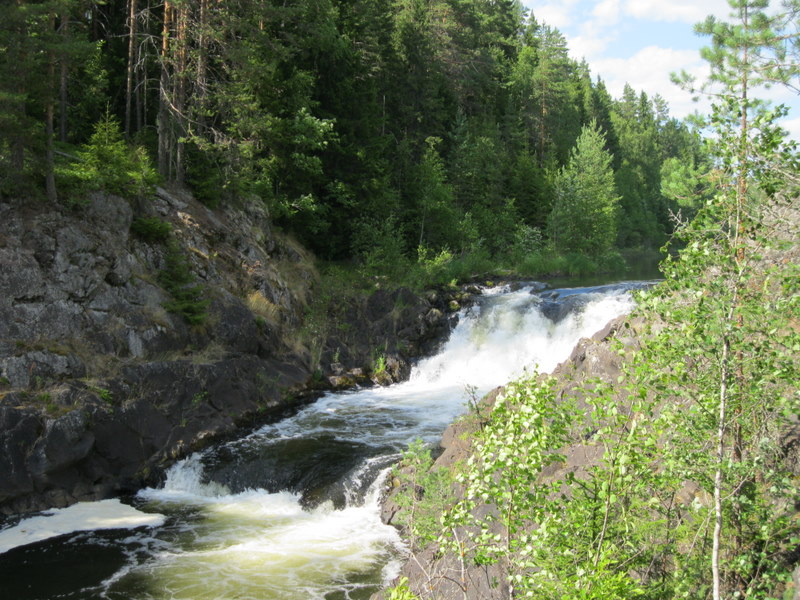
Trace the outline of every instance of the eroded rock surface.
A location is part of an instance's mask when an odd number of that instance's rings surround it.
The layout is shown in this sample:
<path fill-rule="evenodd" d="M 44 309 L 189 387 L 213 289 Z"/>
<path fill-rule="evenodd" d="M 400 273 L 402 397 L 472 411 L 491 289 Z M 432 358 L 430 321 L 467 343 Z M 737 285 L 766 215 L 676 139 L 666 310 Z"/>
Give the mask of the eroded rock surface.
<path fill-rule="evenodd" d="M 407 290 L 383 291 L 346 301 L 330 321 L 338 324 L 319 339 L 302 328 L 317 278 L 309 255 L 295 243 L 273 231 L 265 207 L 258 203 L 212 211 L 184 193 L 159 190 L 157 196 L 138 206 L 118 197 L 95 194 L 85 208 L 75 210 L 20 201 L 0 204 L 0 513 L 17 513 L 106 497 L 156 482 L 168 464 L 257 419 L 276 417 L 321 389 L 397 381 L 408 375 L 410 360 L 448 330 L 450 319 L 444 306 L 450 296 L 421 298 Z M 206 299 L 208 316 L 202 324 L 192 326 L 180 315 L 166 309 L 172 297 L 159 281 L 170 247 L 179 251 Z M 149 242 L 130 232 L 136 217 L 159 218 L 171 225 L 170 242 Z"/>

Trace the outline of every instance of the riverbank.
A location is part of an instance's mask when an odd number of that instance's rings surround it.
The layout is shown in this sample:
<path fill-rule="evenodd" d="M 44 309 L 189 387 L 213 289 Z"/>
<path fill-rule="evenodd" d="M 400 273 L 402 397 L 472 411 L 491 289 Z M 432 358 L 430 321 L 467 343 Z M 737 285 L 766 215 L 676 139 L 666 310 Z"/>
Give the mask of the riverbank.
<path fill-rule="evenodd" d="M 18 513 L 117 496 L 159 482 L 168 465 L 216 440 L 302 404 L 323 390 L 400 380 L 407 375 L 411 359 L 426 351 L 449 329 L 449 316 L 469 296 L 460 289 L 424 297 L 403 288 L 349 296 L 343 299 L 320 298 L 319 279 L 311 256 L 287 237 L 274 230 L 263 205 L 251 204 L 212 211 L 182 192 L 162 190 L 144 206 L 98 193 L 81 209 L 4 201 L 0 206 L 0 404 L 0 513 Z"/>

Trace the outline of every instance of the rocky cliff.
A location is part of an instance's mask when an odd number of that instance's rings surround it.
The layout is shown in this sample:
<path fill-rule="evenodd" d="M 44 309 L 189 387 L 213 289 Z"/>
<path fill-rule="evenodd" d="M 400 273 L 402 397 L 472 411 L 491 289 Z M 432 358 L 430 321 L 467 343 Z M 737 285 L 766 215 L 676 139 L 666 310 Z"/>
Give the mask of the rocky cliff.
<path fill-rule="evenodd" d="M 372 377 L 386 381 L 403 377 L 410 357 L 448 325 L 438 297 L 421 298 L 405 290 L 384 291 L 340 304 L 345 325 L 313 332 L 303 323 L 317 280 L 310 256 L 288 238 L 273 231 L 265 208 L 258 203 L 212 211 L 183 194 L 161 190 L 146 206 L 98 193 L 81 209 L 3 201 L 0 206 L 0 512 L 15 513 L 106 497 L 156 481 L 167 464 L 255 419 L 269 418 L 298 404 L 316 390 L 368 379 L 379 347 L 382 369 Z M 176 306 L 170 261 L 184 271 L 180 285 L 198 289 L 198 307 L 205 315 L 191 324 Z M 145 218 L 167 226 L 168 236 L 137 235 L 135 221 Z"/>

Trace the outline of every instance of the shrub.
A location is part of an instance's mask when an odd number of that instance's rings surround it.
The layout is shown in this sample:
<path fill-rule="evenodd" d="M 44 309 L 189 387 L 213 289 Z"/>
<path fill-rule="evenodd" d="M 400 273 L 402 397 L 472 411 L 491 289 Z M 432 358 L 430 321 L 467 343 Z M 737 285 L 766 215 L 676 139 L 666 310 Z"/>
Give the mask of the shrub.
<path fill-rule="evenodd" d="M 168 247 L 165 258 L 165 267 L 158 273 L 158 281 L 165 290 L 169 292 L 173 299 L 163 305 L 170 312 L 180 314 L 190 325 L 200 325 L 207 319 L 206 309 L 209 301 L 203 297 L 204 293 L 203 287 L 197 284 L 194 274 L 190 270 L 187 262 L 177 245 L 173 242 Z"/>
<path fill-rule="evenodd" d="M 542 231 L 538 228 L 527 225 L 521 222 L 517 227 L 514 233 L 514 242 L 511 251 L 512 256 L 519 260 L 523 260 L 528 256 L 542 250 L 544 242 Z"/>
<path fill-rule="evenodd" d="M 156 217 L 151 218 L 138 218 L 133 221 L 130 228 L 131 232 L 143 240 L 150 243 L 157 242 L 164 242 L 168 239 L 172 229 L 170 224 Z"/>
<path fill-rule="evenodd" d="M 389 589 L 389 600 L 417 600 L 420 598 L 412 592 L 409 587 L 408 577 L 402 577 L 395 586 Z"/>
<path fill-rule="evenodd" d="M 444 284 L 451 280 L 450 268 L 454 259 L 453 254 L 447 249 L 441 250 L 437 255 L 423 245 L 418 248 L 418 261 L 417 266 L 420 271 L 418 275 L 422 286 L 439 285 Z"/>
<path fill-rule="evenodd" d="M 124 197 L 142 197 L 150 193 L 158 181 L 158 175 L 151 162 L 146 150 L 140 146 L 131 147 L 124 141 L 118 121 L 107 115 L 95 125 L 94 132 L 89 141 L 78 153 L 78 160 L 60 169 L 60 175 L 68 180 L 68 186 L 75 190 L 73 193 L 79 194 L 98 189 Z M 73 199 L 73 204 L 82 204 L 86 201 L 82 199 Z"/>

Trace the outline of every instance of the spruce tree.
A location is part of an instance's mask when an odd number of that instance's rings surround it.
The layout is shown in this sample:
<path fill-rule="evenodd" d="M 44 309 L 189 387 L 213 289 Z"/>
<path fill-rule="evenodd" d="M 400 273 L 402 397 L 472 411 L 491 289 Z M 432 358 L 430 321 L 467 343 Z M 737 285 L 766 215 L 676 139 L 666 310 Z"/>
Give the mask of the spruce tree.
<path fill-rule="evenodd" d="M 611 156 L 605 148 L 605 139 L 595 123 L 584 127 L 571 153 L 568 164 L 557 174 L 554 184 L 554 205 L 550 217 L 550 232 L 558 251 L 592 254 L 602 254 L 614 246 L 616 238 L 619 197 L 616 190 L 611 162 Z"/>

